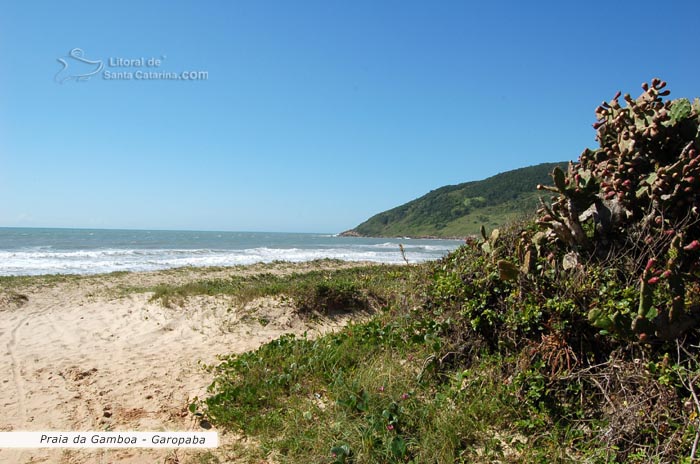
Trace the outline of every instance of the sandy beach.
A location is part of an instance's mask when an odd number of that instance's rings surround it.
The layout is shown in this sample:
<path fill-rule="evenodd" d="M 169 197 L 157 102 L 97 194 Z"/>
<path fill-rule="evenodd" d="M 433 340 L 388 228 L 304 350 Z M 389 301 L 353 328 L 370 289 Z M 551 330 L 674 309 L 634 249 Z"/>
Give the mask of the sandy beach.
<path fill-rule="evenodd" d="M 186 409 L 193 398 L 204 396 L 212 377 L 201 366 L 217 362 L 217 355 L 248 351 L 284 333 L 323 333 L 346 324 L 346 319 L 316 319 L 312 322 L 299 318 L 290 302 L 277 298 L 260 298 L 240 307 L 232 297 L 192 297 L 175 307 L 165 307 L 158 301 L 151 301 L 152 293 L 124 290 L 135 287 L 146 287 L 160 283 L 179 283 L 240 274 L 271 273 L 282 274 L 322 268 L 352 267 L 358 263 L 317 262 L 297 264 L 279 263 L 230 268 L 189 268 L 147 273 L 128 273 L 60 278 L 37 277 L 19 280 L 0 288 L 0 349 L 3 361 L 0 365 L 0 431 L 178 431 L 201 430 L 199 422 Z M 75 463 L 98 462 L 140 463 L 145 462 L 190 462 L 198 453 L 184 450 L 104 449 L 1 449 L 1 463 L 48 462 Z M 220 434 L 221 447 L 212 453 L 224 462 L 245 462 L 246 439 L 230 434 Z"/>

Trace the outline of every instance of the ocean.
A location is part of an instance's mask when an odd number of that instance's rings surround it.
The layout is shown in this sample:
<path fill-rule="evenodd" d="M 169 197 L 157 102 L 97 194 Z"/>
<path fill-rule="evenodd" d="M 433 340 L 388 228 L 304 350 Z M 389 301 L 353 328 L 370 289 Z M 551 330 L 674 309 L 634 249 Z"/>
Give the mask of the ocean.
<path fill-rule="evenodd" d="M 409 262 L 414 263 L 438 259 L 464 242 L 455 240 L 394 239 L 342 237 L 326 234 L 240 232 L 74 229 L 24 228 L 0 228 L 0 276 L 54 274 L 92 274 L 119 271 L 149 271 L 187 266 L 229 266 L 277 261 L 300 262 L 326 258 L 354 261 L 368 261 L 384 263 L 403 263 L 399 244 L 403 244 Z"/>

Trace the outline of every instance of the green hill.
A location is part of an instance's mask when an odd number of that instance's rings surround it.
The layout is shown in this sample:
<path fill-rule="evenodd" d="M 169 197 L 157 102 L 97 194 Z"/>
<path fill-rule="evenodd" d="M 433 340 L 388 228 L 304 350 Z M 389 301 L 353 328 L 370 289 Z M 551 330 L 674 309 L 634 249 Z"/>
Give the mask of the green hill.
<path fill-rule="evenodd" d="M 387 211 L 377 214 L 353 229 L 341 235 L 362 236 L 462 237 L 477 233 L 482 225 L 488 228 L 497 227 L 530 211 L 534 211 L 538 203 L 537 184 L 551 184 L 550 174 L 556 165 L 564 166 L 566 162 L 545 163 L 504 172 L 480 181 L 475 181 L 441 187 L 419 198 Z"/>

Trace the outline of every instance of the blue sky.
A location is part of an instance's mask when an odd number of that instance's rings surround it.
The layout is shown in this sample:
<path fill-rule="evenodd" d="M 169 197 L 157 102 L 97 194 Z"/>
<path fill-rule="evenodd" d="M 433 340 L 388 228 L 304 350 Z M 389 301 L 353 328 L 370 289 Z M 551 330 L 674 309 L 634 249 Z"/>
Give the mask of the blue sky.
<path fill-rule="evenodd" d="M 594 107 L 620 90 L 637 96 L 642 82 L 658 76 L 668 81 L 672 97 L 700 97 L 700 65 L 696 25 L 700 15 L 700 1 L 655 2 L 385 1 L 192 1 L 110 2 L 32 1 L 0 6 L 0 226 L 336 232 L 353 227 L 371 215 L 403 203 L 443 185 L 481 179 L 502 171 L 543 162 L 576 159 L 584 147 L 594 146 Z M 163 60 L 156 72 L 205 71 L 209 78 L 196 81 L 145 79 L 106 80 L 100 72 L 83 81 L 55 79 L 71 49 L 82 48 L 85 59 L 103 62 L 103 71 L 148 71 L 147 67 L 118 68 L 107 66 L 110 58 Z M 74 61 L 59 77 L 72 76 Z"/>

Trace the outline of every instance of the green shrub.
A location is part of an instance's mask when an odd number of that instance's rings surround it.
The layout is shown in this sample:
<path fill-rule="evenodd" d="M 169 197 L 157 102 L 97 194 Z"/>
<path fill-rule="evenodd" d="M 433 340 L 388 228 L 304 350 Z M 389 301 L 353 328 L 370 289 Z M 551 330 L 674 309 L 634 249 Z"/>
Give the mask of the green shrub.
<path fill-rule="evenodd" d="M 619 104 L 620 93 L 597 108 L 595 128 L 600 147 L 594 150 L 585 149 L 576 164 L 570 163 L 567 173 L 556 167 L 553 173 L 554 187 L 539 186 L 555 193 L 551 205 L 542 204 L 538 223 L 549 230 L 544 241 L 576 255 L 579 262 L 594 258 L 606 260 L 618 259 L 617 267 L 630 276 L 639 289 L 638 305 L 634 313 L 599 307 L 592 309 L 589 315 L 592 323 L 603 330 L 624 336 L 634 334 L 646 342 L 655 339 L 674 340 L 700 323 L 700 294 L 697 290 L 698 261 L 700 249 L 700 99 L 691 103 L 688 99 L 663 100 L 669 93 L 664 82 L 654 78 L 650 84 L 643 84 L 643 92 L 637 99 L 624 95 L 625 107 Z"/>

